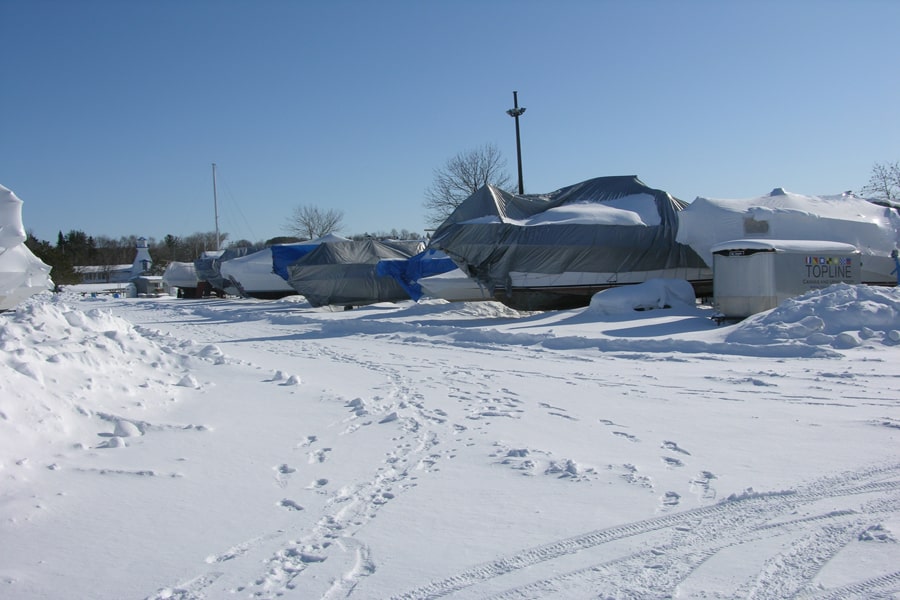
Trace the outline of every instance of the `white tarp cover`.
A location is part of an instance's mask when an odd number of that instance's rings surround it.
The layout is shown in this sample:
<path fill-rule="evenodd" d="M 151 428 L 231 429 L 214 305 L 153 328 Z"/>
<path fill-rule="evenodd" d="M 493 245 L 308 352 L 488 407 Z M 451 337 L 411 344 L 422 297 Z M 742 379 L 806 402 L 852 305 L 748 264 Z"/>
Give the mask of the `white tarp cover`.
<path fill-rule="evenodd" d="M 196 288 L 198 284 L 198 275 L 193 262 L 184 262 L 172 261 L 167 266 L 162 278 L 163 283 L 167 286 L 185 288 Z"/>
<path fill-rule="evenodd" d="M 262 299 L 275 299 L 296 294 L 295 290 L 282 278 L 273 272 L 273 257 L 271 248 L 266 248 L 245 256 L 232 259 L 220 264 L 221 276 L 232 281 L 241 294 Z"/>
<path fill-rule="evenodd" d="M 490 185 L 483 187 L 463 202 L 433 234 L 430 246 L 442 250 L 455 261 L 461 270 L 480 282 L 506 304 L 519 309 L 552 309 L 588 305 L 592 293 L 609 286 L 600 282 L 615 281 L 615 274 L 663 272 L 692 269 L 702 273 L 711 282 L 711 272 L 691 248 L 675 241 L 679 214 L 685 203 L 660 190 L 648 187 L 635 176 L 612 176 L 595 178 L 545 194 L 515 195 Z M 510 276 L 522 273 L 555 275 L 569 273 L 604 275 L 578 288 L 567 285 L 517 286 Z"/>
<path fill-rule="evenodd" d="M 0 310 L 8 310 L 13 308 L 23 300 L 39 292 L 52 289 L 53 284 L 50 278 L 50 267 L 37 258 L 24 243 L 27 237 L 22 220 L 22 201 L 9 189 L 0 184 Z"/>
<path fill-rule="evenodd" d="M 768 195 L 748 199 L 715 199 L 698 197 L 680 213 L 677 240 L 692 247 L 711 266 L 713 262 L 713 245 L 737 239 L 750 238 L 754 239 L 831 241 L 851 244 L 861 251 L 862 281 L 866 283 L 891 283 L 897 281 L 890 273 L 894 265 L 889 253 L 900 244 L 900 214 L 897 209 L 879 205 L 848 193 L 829 196 L 809 196 L 789 192 L 777 187 Z"/>

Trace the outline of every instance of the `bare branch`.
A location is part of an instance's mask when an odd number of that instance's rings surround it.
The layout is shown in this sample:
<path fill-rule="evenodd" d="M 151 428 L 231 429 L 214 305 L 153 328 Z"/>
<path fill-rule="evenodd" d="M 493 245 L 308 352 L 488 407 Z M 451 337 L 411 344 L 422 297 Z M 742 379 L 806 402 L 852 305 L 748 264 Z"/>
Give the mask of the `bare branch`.
<path fill-rule="evenodd" d="M 860 191 L 864 194 L 876 199 L 894 202 L 900 200 L 900 162 L 895 162 L 891 163 L 877 163 L 873 166 L 869 181 Z"/>
<path fill-rule="evenodd" d="M 306 240 L 315 239 L 340 230 L 343 225 L 343 212 L 335 209 L 322 209 L 318 207 L 301 205 L 295 208 L 293 214 L 284 228 L 287 232 Z"/>
<path fill-rule="evenodd" d="M 479 148 L 466 152 L 462 152 L 449 159 L 443 167 L 434 171 L 434 180 L 430 187 L 425 190 L 425 199 L 426 219 L 430 225 L 439 226 L 453 211 L 457 206 L 483 186 L 491 184 L 506 190 L 510 184 L 510 177 L 506 172 L 506 162 L 497 147 L 492 144 L 488 144 Z"/>

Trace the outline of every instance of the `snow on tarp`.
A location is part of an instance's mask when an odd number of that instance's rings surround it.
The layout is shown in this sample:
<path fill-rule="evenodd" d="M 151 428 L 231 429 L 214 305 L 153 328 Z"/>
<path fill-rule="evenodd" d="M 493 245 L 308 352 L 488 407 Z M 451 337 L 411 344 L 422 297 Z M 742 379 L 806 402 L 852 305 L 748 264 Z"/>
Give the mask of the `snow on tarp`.
<path fill-rule="evenodd" d="M 428 249 L 408 259 L 385 259 L 378 262 L 376 266 L 376 273 L 380 276 L 386 276 L 393 277 L 406 291 L 412 299 L 418 301 L 423 295 L 423 289 L 419 283 L 420 279 L 449 272 L 458 268 L 451 258 L 444 253 L 434 249 Z"/>
<path fill-rule="evenodd" d="M 311 240 L 300 242 L 284 244 L 279 244 L 271 246 L 273 268 L 273 272 L 282 278 L 286 281 L 289 279 L 288 266 L 315 249 L 319 244 L 332 242 L 349 241 L 345 238 L 332 234 L 327 235 Z"/>
<path fill-rule="evenodd" d="M 50 290 L 53 286 L 50 276 L 50 267 L 37 258 L 24 243 L 27 238 L 21 215 L 23 202 L 9 189 L 0 184 L 0 310 L 8 310 L 13 308 L 23 300 L 42 291 Z"/>
<path fill-rule="evenodd" d="M 900 242 L 900 214 L 897 209 L 879 205 L 848 193 L 829 196 L 808 196 L 789 192 L 777 187 L 768 195 L 747 199 L 715 199 L 699 197 L 678 214 L 679 224 L 676 240 L 693 248 L 711 266 L 713 262 L 712 247 L 719 243 L 743 238 L 789 240 L 825 240 L 850 244 L 859 249 L 862 255 L 862 282 L 867 283 L 891 283 L 896 280 L 889 274 L 894 266 L 889 254 Z"/>
<path fill-rule="evenodd" d="M 483 187 L 463 202 L 433 234 L 431 245 L 447 253 L 463 271 L 480 282 L 510 307 L 529 310 L 565 308 L 588 305 L 592 294 L 602 289 L 661 277 L 687 279 L 698 285 L 711 285 L 712 272 L 690 247 L 676 242 L 678 214 L 686 204 L 661 190 L 650 188 L 634 176 L 613 176 L 591 179 L 547 194 L 533 195 L 515 195 L 490 185 Z"/>
<path fill-rule="evenodd" d="M 377 275 L 377 263 L 384 259 L 407 259 L 423 250 L 421 242 L 410 242 L 366 240 L 323 243 L 288 267 L 290 285 L 308 300 L 312 306 L 339 305 L 355 306 L 380 302 L 406 300 L 411 297 L 393 277 Z"/>

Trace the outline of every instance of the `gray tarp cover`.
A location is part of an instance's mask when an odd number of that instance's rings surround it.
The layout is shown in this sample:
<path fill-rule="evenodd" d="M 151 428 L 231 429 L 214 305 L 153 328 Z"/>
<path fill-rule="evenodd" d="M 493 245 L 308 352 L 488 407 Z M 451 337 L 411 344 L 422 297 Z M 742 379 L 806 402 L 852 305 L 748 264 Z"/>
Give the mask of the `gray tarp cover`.
<path fill-rule="evenodd" d="M 686 267 L 701 268 L 707 266 L 692 249 L 675 241 L 678 224 L 677 213 L 687 205 L 663 191 L 647 187 L 636 176 L 613 176 L 591 179 L 547 194 L 535 195 L 515 195 L 489 185 L 482 188 L 463 202 L 433 234 L 430 246 L 444 251 L 465 272 L 491 289 L 507 289 L 510 271 L 551 274 L 570 272 L 617 273 Z M 567 220 L 556 222 L 534 218 L 548 210 L 565 206 L 616 202 L 619 207 L 628 205 L 629 197 L 641 198 L 646 203 L 649 195 L 655 202 L 659 217 L 655 224 L 624 224 Z"/>
<path fill-rule="evenodd" d="M 194 264 L 198 281 L 207 281 L 214 289 L 225 290 L 229 288 L 233 289 L 233 284 L 221 275 L 221 263 L 225 262 L 234 258 L 246 256 L 251 250 L 247 247 L 227 248 L 220 256 L 204 257 L 195 259 Z"/>
<path fill-rule="evenodd" d="M 409 295 L 392 276 L 377 276 L 376 269 L 377 263 L 383 259 L 407 259 L 421 251 L 422 242 L 383 242 L 374 240 L 323 243 L 287 268 L 289 275 L 288 283 L 314 306 L 335 305 L 358 305 L 389 301 L 409 300 Z"/>

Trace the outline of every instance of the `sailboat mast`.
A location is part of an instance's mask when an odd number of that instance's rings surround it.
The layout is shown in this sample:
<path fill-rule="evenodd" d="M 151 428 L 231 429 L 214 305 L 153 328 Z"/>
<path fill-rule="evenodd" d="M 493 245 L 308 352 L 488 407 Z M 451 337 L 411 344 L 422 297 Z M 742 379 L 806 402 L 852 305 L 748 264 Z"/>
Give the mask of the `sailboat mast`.
<path fill-rule="evenodd" d="M 218 215 L 217 189 L 216 180 L 216 164 L 212 162 L 213 189 L 214 195 L 214 209 L 215 223 L 216 245 L 217 252 L 221 247 L 220 237 Z"/>

